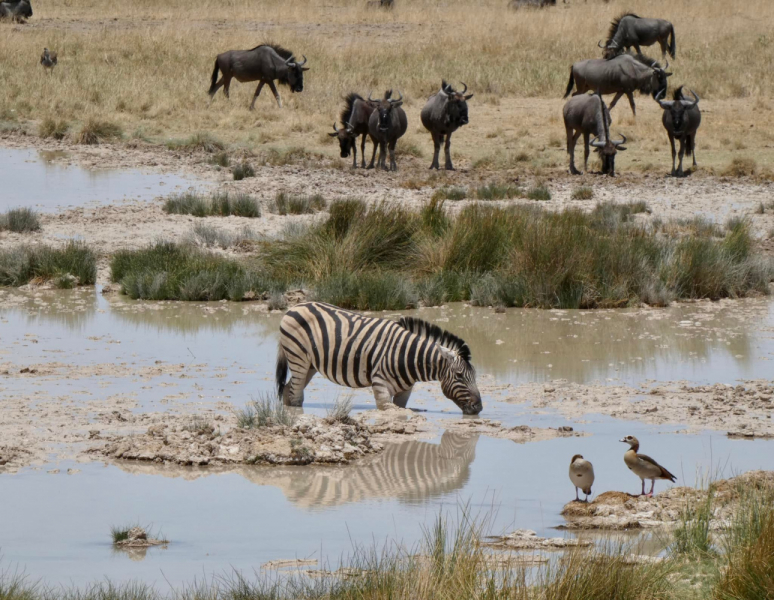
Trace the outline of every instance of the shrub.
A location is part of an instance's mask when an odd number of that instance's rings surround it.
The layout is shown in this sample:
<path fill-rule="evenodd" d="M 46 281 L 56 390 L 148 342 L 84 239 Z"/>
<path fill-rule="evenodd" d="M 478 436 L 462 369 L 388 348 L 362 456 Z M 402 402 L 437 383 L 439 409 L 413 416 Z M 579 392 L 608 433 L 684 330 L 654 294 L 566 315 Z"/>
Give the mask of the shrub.
<path fill-rule="evenodd" d="M 0 214 L 0 231 L 6 230 L 19 233 L 39 231 L 41 227 L 38 215 L 34 210 L 28 208 L 10 209 L 7 213 Z"/>
<path fill-rule="evenodd" d="M 77 144 L 94 145 L 107 141 L 119 139 L 123 136 L 123 129 L 117 124 L 107 121 L 103 121 L 95 119 L 89 119 L 81 128 L 75 139 Z"/>
<path fill-rule="evenodd" d="M 17 287 L 28 283 L 33 280 L 54 281 L 57 286 L 67 288 L 76 285 L 93 285 L 96 280 L 96 255 L 82 242 L 70 241 L 62 248 L 52 248 L 48 246 L 22 246 L 0 251 L 0 286 Z"/>
<path fill-rule="evenodd" d="M 39 137 L 44 138 L 52 138 L 56 140 L 60 140 L 64 139 L 69 130 L 70 126 L 67 121 L 60 119 L 46 118 L 41 123 L 38 130 Z"/>
<path fill-rule="evenodd" d="M 592 199 L 594 195 L 592 187 L 582 186 L 573 190 L 571 197 L 574 200 L 588 200 Z"/>

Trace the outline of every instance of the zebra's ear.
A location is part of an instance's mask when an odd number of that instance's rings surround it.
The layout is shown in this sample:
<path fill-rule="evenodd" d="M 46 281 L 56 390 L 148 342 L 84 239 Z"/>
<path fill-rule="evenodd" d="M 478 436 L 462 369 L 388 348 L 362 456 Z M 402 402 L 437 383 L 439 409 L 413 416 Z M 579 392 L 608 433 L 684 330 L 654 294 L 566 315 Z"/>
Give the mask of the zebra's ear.
<path fill-rule="evenodd" d="M 451 350 L 443 346 L 439 345 L 439 349 L 442 356 L 448 361 L 453 362 L 457 358 L 457 354 Z"/>

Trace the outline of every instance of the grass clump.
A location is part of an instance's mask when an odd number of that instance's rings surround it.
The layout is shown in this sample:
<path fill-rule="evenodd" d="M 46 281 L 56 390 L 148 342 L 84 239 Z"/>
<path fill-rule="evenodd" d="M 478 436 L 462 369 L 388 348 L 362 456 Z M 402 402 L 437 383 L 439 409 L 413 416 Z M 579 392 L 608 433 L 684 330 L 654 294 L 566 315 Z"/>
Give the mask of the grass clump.
<path fill-rule="evenodd" d="M 581 186 L 574 189 L 570 197 L 574 200 L 589 200 L 593 198 L 594 194 L 592 188 L 587 186 Z"/>
<path fill-rule="evenodd" d="M 65 138 L 70 128 L 70 124 L 65 120 L 61 119 L 45 118 L 39 126 L 38 131 L 39 138 L 51 138 L 57 140 L 61 140 Z"/>
<path fill-rule="evenodd" d="M 674 533 L 674 541 L 671 549 L 674 555 L 707 555 L 714 551 L 710 534 L 710 522 L 713 516 L 713 507 L 714 501 L 713 490 L 711 486 L 705 497 L 695 505 L 687 504 L 681 514 L 678 526 Z"/>
<path fill-rule="evenodd" d="M 167 214 L 189 214 L 197 217 L 218 216 L 235 216 L 253 218 L 257 218 L 261 216 L 260 204 L 257 200 L 248 194 L 240 193 L 216 193 L 208 198 L 196 192 L 186 192 L 186 193 L 170 196 L 165 201 L 163 209 Z"/>
<path fill-rule="evenodd" d="M 756 161 L 752 158 L 748 157 L 734 157 L 726 168 L 720 173 L 725 176 L 738 178 L 755 175 L 758 169 Z"/>
<path fill-rule="evenodd" d="M 198 223 L 193 226 L 189 239 L 189 241 L 197 245 L 208 247 L 215 247 L 226 249 L 256 240 L 258 236 L 254 231 L 247 227 L 235 233 L 228 232 L 220 228 L 202 223 Z"/>
<path fill-rule="evenodd" d="M 272 394 L 262 394 L 257 400 L 253 400 L 246 405 L 244 409 L 238 410 L 236 414 L 238 427 L 245 429 L 253 429 L 263 427 L 278 426 L 290 426 L 296 421 L 296 414 L 290 409 L 284 405 L 281 399 Z"/>
<path fill-rule="evenodd" d="M 22 246 L 0 251 L 0 286 L 17 287 L 35 281 L 40 282 L 53 281 L 56 286 L 62 288 L 70 288 L 76 285 L 93 285 L 96 280 L 96 256 L 84 243 L 70 240 L 63 248 L 54 248 L 47 246 Z"/>
<path fill-rule="evenodd" d="M 247 178 L 255 177 L 255 171 L 252 165 L 244 161 L 239 164 L 235 165 L 232 170 L 233 180 L 238 181 Z"/>
<path fill-rule="evenodd" d="M 128 540 L 129 536 L 129 532 L 134 526 L 131 525 L 127 526 L 111 526 L 111 537 L 114 544 Z"/>
<path fill-rule="evenodd" d="M 530 188 L 527 192 L 526 197 L 531 200 L 542 201 L 547 201 L 551 200 L 552 196 L 548 188 L 544 184 L 540 184 Z"/>
<path fill-rule="evenodd" d="M 344 396 L 338 396 L 336 397 L 332 406 L 326 410 L 326 421 L 329 423 L 347 423 L 351 421 L 350 414 L 353 407 L 352 397 L 348 395 Z"/>
<path fill-rule="evenodd" d="M 322 195 L 318 194 L 310 196 L 292 194 L 285 192 L 280 192 L 274 197 L 273 208 L 273 212 L 280 215 L 285 215 L 292 214 L 296 215 L 305 214 L 312 214 L 324 210 L 327 205 L 327 201 Z"/>
<path fill-rule="evenodd" d="M 476 188 L 476 197 L 480 200 L 499 200 L 524 197 L 524 191 L 518 186 L 506 183 L 496 183 L 492 182 L 480 187 Z"/>
<path fill-rule="evenodd" d="M 224 152 L 217 152 L 207 161 L 211 164 L 224 168 L 230 167 L 230 159 L 228 153 Z"/>
<path fill-rule="evenodd" d="M 12 209 L 0 215 L 0 231 L 8 231 L 20 233 L 39 231 L 41 227 L 38 215 L 33 209 L 26 208 Z"/>
<path fill-rule="evenodd" d="M 198 132 L 185 139 L 181 140 L 169 140 L 166 144 L 168 149 L 173 150 L 202 151 L 208 153 L 222 152 L 225 148 L 225 144 L 213 135 L 207 132 Z"/>
<path fill-rule="evenodd" d="M 432 197 L 433 200 L 446 200 L 459 201 L 468 198 L 468 190 L 466 187 L 454 186 L 449 187 L 445 187 L 435 190 Z"/>
<path fill-rule="evenodd" d="M 96 145 L 108 141 L 113 141 L 119 139 L 123 136 L 123 130 L 119 125 L 109 121 L 94 119 L 89 119 L 82 126 L 75 138 L 76 143 L 87 145 Z"/>

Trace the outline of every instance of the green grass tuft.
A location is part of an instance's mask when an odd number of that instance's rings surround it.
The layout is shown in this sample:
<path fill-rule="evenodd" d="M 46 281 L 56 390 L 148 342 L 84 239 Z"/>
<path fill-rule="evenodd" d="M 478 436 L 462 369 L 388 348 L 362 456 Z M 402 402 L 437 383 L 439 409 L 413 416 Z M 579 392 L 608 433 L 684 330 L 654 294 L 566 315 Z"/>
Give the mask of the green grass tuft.
<path fill-rule="evenodd" d="M 189 214 L 197 217 L 218 216 L 235 216 L 253 218 L 257 218 L 261 216 L 260 204 L 257 200 L 248 194 L 240 193 L 216 193 L 208 198 L 196 192 L 184 192 L 186 193 L 171 196 L 166 199 L 163 208 L 167 214 Z"/>
<path fill-rule="evenodd" d="M 76 144 L 93 145 L 108 141 L 114 141 L 120 139 L 123 135 L 123 130 L 119 125 L 109 121 L 105 121 L 94 119 L 90 119 L 83 124 L 75 138 Z"/>
<path fill-rule="evenodd" d="M 252 165 L 244 161 L 239 164 L 235 165 L 232 170 L 233 180 L 237 181 L 242 180 L 246 178 L 250 178 L 255 177 L 255 171 Z"/>
<path fill-rule="evenodd" d="M 20 208 L 18 209 L 12 209 L 7 212 L 0 215 L 0 232 L 5 230 L 18 233 L 22 233 L 40 231 L 41 227 L 38 215 L 34 210 L 27 208 Z"/>
<path fill-rule="evenodd" d="M 318 194 L 310 196 L 296 195 L 284 192 L 279 192 L 275 197 L 273 205 L 273 212 L 280 215 L 285 215 L 292 214 L 296 215 L 305 214 L 311 214 L 324 210 L 327 205 L 327 201 L 322 195 Z"/>
<path fill-rule="evenodd" d="M 184 151 L 202 151 L 208 153 L 222 152 L 225 148 L 225 144 L 210 133 L 206 132 L 197 132 L 188 138 L 181 140 L 169 140 L 166 144 L 167 148 L 171 150 Z"/>
<path fill-rule="evenodd" d="M 65 138 L 70 128 L 70 124 L 66 120 L 61 119 L 45 118 L 39 126 L 38 131 L 39 138 L 51 138 L 57 140 L 61 140 Z"/>
<path fill-rule="evenodd" d="M 571 197 L 574 200 L 589 200 L 593 198 L 594 194 L 592 188 L 587 186 L 581 186 L 573 190 Z"/>
<path fill-rule="evenodd" d="M 54 248 L 47 246 L 21 246 L 0 251 L 0 286 L 17 287 L 35 280 L 42 281 L 53 281 L 58 287 L 69 288 L 75 285 L 93 285 L 96 280 L 96 255 L 82 242 L 70 241 L 62 248 Z"/>
<path fill-rule="evenodd" d="M 236 414 L 238 427 L 245 429 L 253 429 L 262 427 L 279 426 L 291 426 L 297 419 L 296 413 L 284 405 L 282 400 L 271 394 L 262 394 L 257 400 L 253 400 L 246 405 L 244 409 L 237 410 Z"/>
<path fill-rule="evenodd" d="M 536 186 L 529 189 L 526 195 L 527 198 L 531 200 L 542 201 L 546 201 L 551 200 L 552 196 L 548 188 L 543 184 L 541 184 Z"/>
<path fill-rule="evenodd" d="M 435 200 L 446 200 L 459 201 L 468 198 L 468 189 L 464 187 L 453 186 L 451 187 L 445 187 L 436 189 L 432 197 Z"/>

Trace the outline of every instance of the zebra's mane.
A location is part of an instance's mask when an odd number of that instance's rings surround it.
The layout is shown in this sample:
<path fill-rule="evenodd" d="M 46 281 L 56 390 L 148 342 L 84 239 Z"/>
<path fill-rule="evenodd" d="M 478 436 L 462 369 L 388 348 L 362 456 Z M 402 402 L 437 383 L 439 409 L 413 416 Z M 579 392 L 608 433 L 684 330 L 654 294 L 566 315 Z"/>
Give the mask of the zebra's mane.
<path fill-rule="evenodd" d="M 614 37 L 621 22 L 625 17 L 629 17 L 640 18 L 639 16 L 631 12 L 627 12 L 620 15 L 614 19 L 611 23 L 610 28 L 608 34 L 608 39 L 606 45 L 610 43 Z"/>
<path fill-rule="evenodd" d="M 436 325 L 414 317 L 402 317 L 399 322 L 400 326 L 421 337 L 429 339 L 455 352 L 466 361 L 470 363 L 471 357 L 471 353 L 468 345 L 460 338 Z"/>
<path fill-rule="evenodd" d="M 293 57 L 293 52 L 277 44 L 265 43 L 266 44 L 261 44 L 251 49 L 252 50 L 265 46 L 269 47 L 275 51 L 282 59 L 286 60 Z"/>

